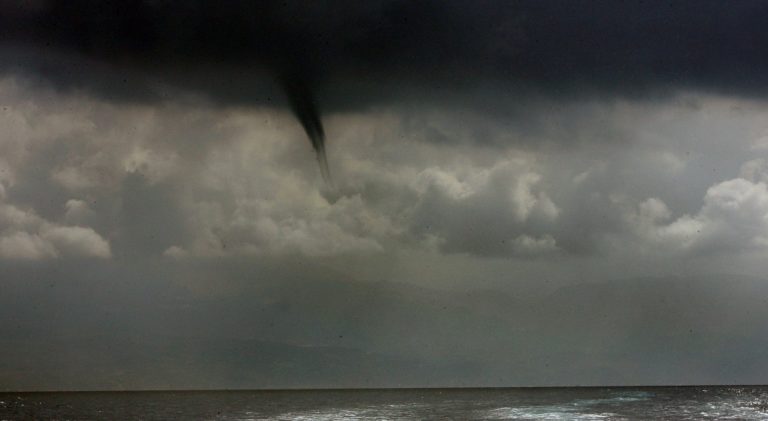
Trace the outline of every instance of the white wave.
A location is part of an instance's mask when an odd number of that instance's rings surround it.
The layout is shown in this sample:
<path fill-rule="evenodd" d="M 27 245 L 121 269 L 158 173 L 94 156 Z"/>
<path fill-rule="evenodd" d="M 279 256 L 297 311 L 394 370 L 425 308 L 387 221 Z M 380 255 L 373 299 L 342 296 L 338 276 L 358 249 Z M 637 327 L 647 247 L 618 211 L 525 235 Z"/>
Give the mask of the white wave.
<path fill-rule="evenodd" d="M 576 411 L 570 408 L 566 407 L 534 406 L 526 406 L 522 407 L 504 407 L 486 411 L 482 414 L 478 414 L 482 419 L 497 420 L 509 419 L 526 420 L 594 420 L 617 419 L 617 414 L 611 413 L 591 413 Z"/>

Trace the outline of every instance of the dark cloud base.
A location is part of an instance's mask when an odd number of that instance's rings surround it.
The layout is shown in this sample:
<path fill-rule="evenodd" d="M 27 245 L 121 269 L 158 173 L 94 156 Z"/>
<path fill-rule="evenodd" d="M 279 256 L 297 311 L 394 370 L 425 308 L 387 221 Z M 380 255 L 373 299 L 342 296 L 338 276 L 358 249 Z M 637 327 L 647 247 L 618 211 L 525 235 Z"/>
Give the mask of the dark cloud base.
<path fill-rule="evenodd" d="M 491 86 L 496 95 L 512 97 L 531 91 L 558 98 L 589 95 L 651 97 L 682 88 L 762 97 L 766 92 L 768 36 L 763 29 L 768 7 L 763 1 L 643 3 L 639 1 L 549 2 L 374 1 L 356 5 L 346 2 L 316 3 L 295 1 L 265 2 L 232 1 L 209 2 L 54 0 L 35 2 L 5 1 L 0 8 L 0 36 L 8 56 L 3 71 L 30 74 L 63 89 L 81 89 L 109 99 L 156 101 L 179 95 L 176 90 L 196 92 L 221 103 L 266 104 L 286 104 L 300 121 L 315 151 L 323 178 L 330 180 L 321 111 L 347 110 L 416 97 L 442 103 L 457 94 Z M 273 95 L 264 85 L 280 85 L 283 94 Z M 484 103 L 463 99 L 457 101 L 465 106 Z"/>
<path fill-rule="evenodd" d="M 288 68 L 292 77 L 301 79 L 304 85 L 327 94 L 326 109 L 377 102 L 394 84 L 406 89 L 455 90 L 489 83 L 503 87 L 532 86 L 556 96 L 601 91 L 608 95 L 639 94 L 672 88 L 701 89 L 762 96 L 766 85 L 768 36 L 763 28 L 768 6 L 760 1 L 647 2 L 634 1 L 546 2 L 375 1 L 362 4 L 297 2 L 113 1 L 78 1 L 4 2 L 0 10 L 1 36 L 6 43 L 79 54 L 126 69 L 141 69 L 170 84 L 200 89 L 214 98 L 224 99 L 239 92 L 226 90 L 228 69 L 242 69 L 244 74 L 237 83 L 247 85 L 253 69 L 262 68 L 279 75 Z M 119 92 L 119 86 L 92 86 L 87 68 L 79 76 L 54 82 L 86 86 L 109 96 Z M 246 89 L 240 91 L 244 102 L 263 102 L 266 98 Z M 194 74 L 200 68 L 209 84 L 197 79 L 185 86 L 185 73 Z"/>

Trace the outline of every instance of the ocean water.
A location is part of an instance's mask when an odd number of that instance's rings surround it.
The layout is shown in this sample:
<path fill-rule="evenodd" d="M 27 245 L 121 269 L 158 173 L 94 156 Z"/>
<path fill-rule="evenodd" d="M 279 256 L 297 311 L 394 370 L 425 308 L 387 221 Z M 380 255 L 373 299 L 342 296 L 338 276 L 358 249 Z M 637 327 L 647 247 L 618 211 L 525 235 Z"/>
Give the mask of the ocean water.
<path fill-rule="evenodd" d="M 444 389 L 269 391 L 141 392 L 35 393 L 0 393 L 0 420 L 46 419 L 67 420 L 189 420 L 196 419 L 219 420 L 509 420 L 633 420 L 664 419 L 685 420 L 728 419 L 741 420 L 768 419 L 768 387 L 666 387 L 662 388 L 578 388 Z"/>

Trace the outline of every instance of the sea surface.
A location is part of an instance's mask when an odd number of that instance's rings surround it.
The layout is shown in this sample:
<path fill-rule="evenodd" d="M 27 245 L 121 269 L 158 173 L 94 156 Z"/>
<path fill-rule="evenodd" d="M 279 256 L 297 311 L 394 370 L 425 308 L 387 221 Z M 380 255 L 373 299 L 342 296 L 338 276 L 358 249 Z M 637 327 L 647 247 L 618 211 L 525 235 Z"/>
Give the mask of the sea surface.
<path fill-rule="evenodd" d="M 730 419 L 739 420 L 768 419 L 768 387 L 750 387 L 555 388 L 463 389 L 314 390 L 300 391 L 212 391 L 190 392 L 86 392 L 48 393 L 0 393 L 0 419 L 119 420 L 430 420 L 634 420 L 660 419 L 683 420 Z"/>

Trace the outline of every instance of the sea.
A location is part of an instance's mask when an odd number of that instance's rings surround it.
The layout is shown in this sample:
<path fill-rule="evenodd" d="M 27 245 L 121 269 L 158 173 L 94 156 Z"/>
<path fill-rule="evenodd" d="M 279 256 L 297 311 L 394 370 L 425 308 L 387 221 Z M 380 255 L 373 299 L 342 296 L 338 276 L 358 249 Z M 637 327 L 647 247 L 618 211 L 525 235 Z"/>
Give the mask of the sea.
<path fill-rule="evenodd" d="M 253 391 L 98 392 L 0 393 L 0 419 L 7 420 L 336 420 L 643 420 L 656 419 L 679 420 L 747 420 L 768 419 L 768 387 L 707 387 L 544 388 L 329 390 Z"/>

